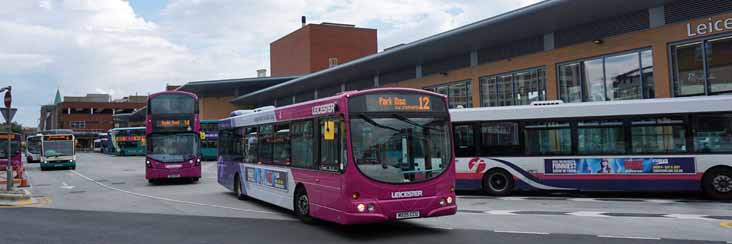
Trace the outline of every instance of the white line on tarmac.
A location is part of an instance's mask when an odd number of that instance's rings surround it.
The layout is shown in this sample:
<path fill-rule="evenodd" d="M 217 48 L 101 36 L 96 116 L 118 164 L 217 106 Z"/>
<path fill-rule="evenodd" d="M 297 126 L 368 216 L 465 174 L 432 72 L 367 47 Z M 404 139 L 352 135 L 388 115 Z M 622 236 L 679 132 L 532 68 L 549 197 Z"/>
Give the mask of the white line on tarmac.
<path fill-rule="evenodd" d="M 582 217 L 604 217 L 606 218 L 611 216 L 604 215 L 606 212 L 585 211 L 578 211 L 576 212 L 571 212 L 567 214 L 570 215 Z"/>
<path fill-rule="evenodd" d="M 572 201 L 583 202 L 599 202 L 599 200 L 592 198 L 570 198 L 566 200 Z"/>
<path fill-rule="evenodd" d="M 526 234 L 543 235 L 548 235 L 551 233 L 543 232 L 537 232 L 523 231 L 519 231 L 501 230 L 494 230 L 494 232 L 499 233 L 504 233 L 521 234 Z"/>
<path fill-rule="evenodd" d="M 641 237 L 625 236 L 621 236 L 603 235 L 598 235 L 598 237 L 603 238 L 607 238 L 626 239 L 632 239 L 651 240 L 661 240 L 661 238 L 657 237 Z"/>
<path fill-rule="evenodd" d="M 706 216 L 704 215 L 685 214 L 669 214 L 664 216 L 670 218 L 683 219 L 687 219 L 706 220 L 712 220 L 703 216 Z"/>
<path fill-rule="evenodd" d="M 488 210 L 490 211 L 485 211 L 485 213 L 493 215 L 517 215 L 514 212 L 518 210 Z"/>
<path fill-rule="evenodd" d="M 159 200 L 178 203 L 193 205 L 210 207 L 217 208 L 248 212 L 264 214 L 281 215 L 281 214 L 273 212 L 256 210 L 237 208 L 218 205 L 209 204 L 187 201 L 167 198 L 155 196 L 139 193 L 133 192 L 110 186 L 90 178 L 74 170 L 71 171 L 71 172 L 81 177 L 105 188 L 141 197 Z"/>

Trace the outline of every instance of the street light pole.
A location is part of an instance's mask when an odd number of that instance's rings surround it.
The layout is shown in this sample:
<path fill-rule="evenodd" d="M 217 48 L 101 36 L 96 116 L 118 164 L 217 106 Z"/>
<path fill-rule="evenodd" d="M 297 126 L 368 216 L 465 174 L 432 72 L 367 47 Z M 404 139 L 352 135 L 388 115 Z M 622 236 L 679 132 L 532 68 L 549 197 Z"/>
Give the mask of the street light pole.
<path fill-rule="evenodd" d="M 9 87 L 0 88 L 0 92 L 6 92 L 5 97 L 5 104 L 7 112 L 7 126 L 8 130 L 7 143 L 8 146 L 7 151 L 6 178 L 6 190 L 11 191 L 13 187 L 12 169 L 11 158 L 11 140 L 12 126 L 10 117 L 11 97 L 11 86 L 7 86 Z"/>

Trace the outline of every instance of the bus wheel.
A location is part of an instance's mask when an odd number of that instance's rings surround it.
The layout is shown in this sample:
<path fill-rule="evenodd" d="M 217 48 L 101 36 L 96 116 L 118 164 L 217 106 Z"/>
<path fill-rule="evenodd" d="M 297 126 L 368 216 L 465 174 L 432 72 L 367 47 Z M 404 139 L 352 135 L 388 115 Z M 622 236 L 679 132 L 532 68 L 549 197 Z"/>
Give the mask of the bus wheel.
<path fill-rule="evenodd" d="M 310 207 L 309 198 L 304 188 L 301 187 L 296 189 L 294 207 L 295 214 L 303 223 L 311 223 L 314 221 L 310 215 Z"/>
<path fill-rule="evenodd" d="M 514 183 L 512 175 L 506 171 L 501 169 L 494 169 L 496 170 L 491 170 L 484 175 L 483 180 L 483 191 L 489 195 L 498 196 L 504 196 L 509 195 L 512 189 L 513 189 Z"/>
<path fill-rule="evenodd" d="M 248 198 L 243 194 L 241 186 L 240 176 L 237 174 L 235 177 L 234 189 L 238 199 L 241 200 L 245 200 Z"/>
<path fill-rule="evenodd" d="M 705 174 L 702 181 L 703 188 L 706 194 L 710 197 L 714 199 L 721 200 L 732 200 L 732 169 L 728 168 L 716 168 L 718 169 L 713 169 Z"/>
<path fill-rule="evenodd" d="M 154 179 L 148 179 L 149 184 L 153 185 L 157 184 L 157 181 Z"/>

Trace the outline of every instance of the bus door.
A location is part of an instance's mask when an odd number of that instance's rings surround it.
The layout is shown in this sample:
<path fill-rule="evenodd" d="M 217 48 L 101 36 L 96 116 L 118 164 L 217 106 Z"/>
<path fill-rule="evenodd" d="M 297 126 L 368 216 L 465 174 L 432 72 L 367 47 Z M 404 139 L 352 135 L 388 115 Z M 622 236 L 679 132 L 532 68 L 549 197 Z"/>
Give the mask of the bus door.
<path fill-rule="evenodd" d="M 318 155 L 319 161 L 319 169 L 316 181 L 319 186 L 316 197 L 322 205 L 333 206 L 343 195 L 341 191 L 343 184 L 343 180 L 342 173 L 346 164 L 347 154 L 345 150 L 345 127 L 343 121 L 335 117 L 325 118 L 319 120 L 319 151 Z"/>

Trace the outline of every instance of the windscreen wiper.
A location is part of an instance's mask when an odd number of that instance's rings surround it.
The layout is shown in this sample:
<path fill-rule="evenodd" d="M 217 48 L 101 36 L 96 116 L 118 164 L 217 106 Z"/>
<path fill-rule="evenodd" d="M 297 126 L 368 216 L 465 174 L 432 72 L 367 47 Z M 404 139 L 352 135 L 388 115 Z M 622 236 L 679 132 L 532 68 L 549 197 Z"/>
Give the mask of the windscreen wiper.
<path fill-rule="evenodd" d="M 445 131 L 444 130 L 437 128 L 426 126 L 419 124 L 408 118 L 398 114 L 392 114 L 395 118 L 399 119 L 399 120 L 407 123 L 424 129 L 433 130 L 441 132 Z"/>
<path fill-rule="evenodd" d="M 397 132 L 401 132 L 401 130 L 395 128 L 380 124 L 376 122 L 368 116 L 362 114 L 358 116 L 363 119 L 368 123 L 373 125 L 377 127 L 392 130 Z"/>

